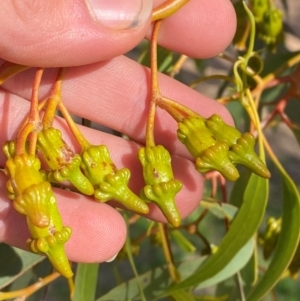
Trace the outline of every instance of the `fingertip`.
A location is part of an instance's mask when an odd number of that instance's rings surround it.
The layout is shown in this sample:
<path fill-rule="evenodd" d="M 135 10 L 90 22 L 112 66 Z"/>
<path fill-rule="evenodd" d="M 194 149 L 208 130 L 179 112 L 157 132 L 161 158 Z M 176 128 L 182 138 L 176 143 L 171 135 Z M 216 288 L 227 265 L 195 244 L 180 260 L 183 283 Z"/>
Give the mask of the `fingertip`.
<path fill-rule="evenodd" d="M 209 1 L 203 0 L 193 0 L 195 1 L 190 1 L 177 12 L 165 20 L 162 25 L 159 35 L 159 43 L 163 46 L 167 48 L 192 57 L 205 59 L 216 55 L 223 51 L 230 43 L 234 36 L 236 28 L 236 17 L 234 9 L 230 1 L 228 0 L 213 0 Z"/>
<path fill-rule="evenodd" d="M 21 1 L 3 0 L 0 12 L 0 33 L 1 37 L 0 50 L 0 57 L 5 60 L 24 65 L 45 67 L 76 66 L 89 64 L 111 58 L 127 52 L 135 46 L 142 40 L 151 21 L 152 1 L 145 0 L 123 1 L 123 5 L 116 6 L 113 15 L 111 1 L 90 0 L 85 2 L 81 0 L 66 0 L 62 2 L 58 0 L 49 1 L 46 3 L 38 1 L 26 1 L 26 4 Z M 91 3 L 101 3 L 102 10 L 95 8 L 91 11 Z M 105 6 L 109 6 L 105 14 L 99 15 Z M 114 21 L 106 18 L 115 16 Z M 101 23 L 98 18 L 102 18 Z"/>
<path fill-rule="evenodd" d="M 214 1 L 214 8 L 213 12 L 210 16 L 214 16 L 211 21 L 211 25 L 207 24 L 206 28 L 208 31 L 215 32 L 217 36 L 215 39 L 211 39 L 211 46 L 212 53 L 206 55 L 206 57 L 209 57 L 217 55 L 221 52 L 225 50 L 232 41 L 234 37 L 236 30 L 236 25 L 237 23 L 235 11 L 231 1 L 227 0 L 223 0 L 221 1 Z"/>
<path fill-rule="evenodd" d="M 117 254 L 123 246 L 126 236 L 126 225 L 121 215 L 117 210 L 106 204 L 102 203 L 98 203 L 91 198 L 87 198 L 83 196 L 65 191 L 58 190 L 56 194 L 59 200 L 58 205 L 63 218 L 64 224 L 72 227 L 72 235 L 66 246 L 66 250 L 69 260 L 77 262 L 103 262 L 109 260 Z"/>
<path fill-rule="evenodd" d="M 149 19 L 152 12 L 152 7 L 153 5 L 152 0 L 133 0 L 129 1 L 125 0 L 122 1 L 118 0 L 85 0 L 86 3 L 89 10 L 90 14 L 97 23 L 111 29 L 120 30 L 133 28 L 139 26 Z"/>

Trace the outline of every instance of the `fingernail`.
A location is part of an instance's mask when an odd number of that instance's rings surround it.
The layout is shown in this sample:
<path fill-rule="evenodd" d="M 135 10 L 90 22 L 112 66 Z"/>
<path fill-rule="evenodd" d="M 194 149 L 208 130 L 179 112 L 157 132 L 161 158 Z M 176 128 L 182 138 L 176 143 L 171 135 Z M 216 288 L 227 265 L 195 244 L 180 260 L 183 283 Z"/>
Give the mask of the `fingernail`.
<path fill-rule="evenodd" d="M 116 254 L 112 257 L 109 259 L 105 261 L 107 262 L 111 262 L 117 257 L 118 253 Z"/>
<path fill-rule="evenodd" d="M 88 7 L 93 18 L 98 22 L 99 22 L 106 27 L 113 29 L 126 29 L 130 28 L 137 27 L 141 24 L 148 19 L 152 11 L 153 0 L 86 0 Z"/>

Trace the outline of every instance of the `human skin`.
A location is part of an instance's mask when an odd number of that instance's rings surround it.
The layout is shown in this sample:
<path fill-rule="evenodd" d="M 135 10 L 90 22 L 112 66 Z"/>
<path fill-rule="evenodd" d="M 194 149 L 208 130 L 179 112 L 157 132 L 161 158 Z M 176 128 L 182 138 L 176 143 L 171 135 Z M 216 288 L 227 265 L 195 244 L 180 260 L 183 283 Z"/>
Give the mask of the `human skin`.
<path fill-rule="evenodd" d="M 130 184 L 137 194 L 143 185 L 141 167 L 137 157 L 138 148 L 145 142 L 145 129 L 150 89 L 149 84 L 149 70 L 123 55 L 151 33 L 151 13 L 138 24 L 126 29 L 109 29 L 91 20 L 82 1 L 76 0 L 64 1 L 63 5 L 58 1 L 50 1 L 42 10 L 37 1 L 33 1 L 22 13 L 18 13 L 22 1 L 3 0 L 1 4 L 3 8 L 0 12 L 0 58 L 25 65 L 49 67 L 44 74 L 40 90 L 40 98 L 47 95 L 55 79 L 57 67 L 68 66 L 64 79 L 62 91 L 63 100 L 70 112 L 128 135 L 133 141 L 124 140 L 115 136 L 92 129 L 82 127 L 81 129 L 88 140 L 94 144 L 106 144 L 117 167 L 128 167 L 132 173 Z M 122 247 L 125 239 L 126 229 L 123 219 L 117 210 L 108 204 L 98 203 L 88 197 L 72 192 L 54 189 L 64 224 L 69 226 L 74 230 L 72 236 L 66 245 L 66 251 L 71 261 L 88 262 L 100 262 L 112 258 Z M 191 0 L 177 13 L 163 21 L 158 39 L 159 44 L 172 50 L 198 58 L 206 58 L 214 56 L 224 50 L 231 41 L 235 32 L 236 22 L 234 10 L 229 0 Z M 192 158 L 176 138 L 176 122 L 164 111 L 158 108 L 155 126 L 155 139 L 157 144 L 163 144 L 171 153 L 175 178 L 182 180 L 183 188 L 176 200 L 182 218 L 186 217 L 197 207 L 202 195 L 203 181 L 202 176 L 195 170 Z M 29 102 L 35 69 L 34 68 L 13 77 L 3 84 L 0 90 L 0 145 L 14 137 L 18 128 L 29 108 Z M 162 94 L 184 104 L 205 117 L 217 113 L 227 122 L 232 124 L 232 119 L 226 109 L 215 101 L 164 75 L 159 75 L 159 81 Z M 26 240 L 29 236 L 24 216 L 19 215 L 13 208 L 12 203 L 6 196 L 5 182 L 7 177 L 0 171 L 0 241 L 26 249 Z M 163 222 L 164 218 L 156 206 L 152 206 L 148 218 Z M 80 151 L 70 134 L 64 133 L 65 140 L 76 150 Z M 5 165 L 5 156 L 0 153 L 0 167 Z M 57 120 L 56 126 L 66 130 L 61 121 Z M 158 5 L 164 1 L 154 0 L 153 7 Z M 55 10 L 55 5 L 59 5 L 59 11 Z M 29 18 L 33 13 L 36 18 Z"/>

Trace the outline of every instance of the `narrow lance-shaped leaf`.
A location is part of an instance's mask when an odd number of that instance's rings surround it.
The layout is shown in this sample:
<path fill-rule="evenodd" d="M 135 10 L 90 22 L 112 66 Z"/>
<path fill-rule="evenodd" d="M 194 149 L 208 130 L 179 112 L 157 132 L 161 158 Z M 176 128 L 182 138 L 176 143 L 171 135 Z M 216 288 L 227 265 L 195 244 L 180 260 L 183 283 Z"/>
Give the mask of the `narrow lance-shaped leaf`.
<path fill-rule="evenodd" d="M 46 258 L 40 255 L 34 254 L 30 252 L 22 250 L 18 248 L 12 247 L 4 243 L 0 243 L 0 268 L 1 272 L 0 277 L 0 289 L 1 289 L 8 285 L 17 279 L 27 271 L 40 262 Z"/>
<path fill-rule="evenodd" d="M 99 265 L 98 263 L 90 264 L 83 263 L 79 263 L 77 268 L 75 282 L 75 288 L 73 301 L 94 301 L 95 299 L 95 295 L 97 284 L 98 273 Z"/>
<path fill-rule="evenodd" d="M 184 290 L 180 290 L 176 292 L 171 295 L 174 300 L 177 301 L 196 301 L 195 297 L 190 293 Z"/>
<path fill-rule="evenodd" d="M 155 298 L 161 295 L 169 286 L 172 282 L 168 271 L 167 264 L 148 271 L 138 277 L 140 278 L 134 278 L 117 286 L 103 296 L 102 296 L 96 301 L 116 300 L 121 301 L 136 300 L 140 300 L 140 293 L 141 285 L 145 296 L 146 300 L 155 300 Z M 236 255 L 226 267 L 215 276 L 201 283 L 196 289 L 202 289 L 206 287 L 212 286 L 236 274 L 245 264 L 249 259 L 253 251 L 255 239 L 253 237 Z M 194 274 L 194 273 L 205 260 L 206 256 L 195 256 L 193 259 L 187 260 L 177 265 L 177 269 L 183 280 Z M 186 298 L 185 301 L 189 300 L 186 296 L 189 293 L 182 289 L 171 295 L 174 299 L 182 297 L 186 297 Z M 215 300 L 226 300 L 223 298 L 218 298 Z"/>
<path fill-rule="evenodd" d="M 171 294 L 180 289 L 184 289 L 198 285 L 202 282 L 214 276 L 226 267 L 243 246 L 253 237 L 259 226 L 264 215 L 268 197 L 268 180 L 261 178 L 254 174 L 252 174 L 244 194 L 244 198 L 243 203 L 228 232 L 223 239 L 216 253 L 211 256 L 194 274 L 182 282 L 171 287 L 163 296 Z"/>
<path fill-rule="evenodd" d="M 257 301 L 262 299 L 275 285 L 280 279 L 282 274 L 286 269 L 292 259 L 298 245 L 300 228 L 300 200 L 298 191 L 294 183 L 285 172 L 281 171 L 283 183 L 283 192 L 284 196 L 282 220 L 281 231 L 272 261 L 261 279 L 248 298 L 247 301 Z"/>

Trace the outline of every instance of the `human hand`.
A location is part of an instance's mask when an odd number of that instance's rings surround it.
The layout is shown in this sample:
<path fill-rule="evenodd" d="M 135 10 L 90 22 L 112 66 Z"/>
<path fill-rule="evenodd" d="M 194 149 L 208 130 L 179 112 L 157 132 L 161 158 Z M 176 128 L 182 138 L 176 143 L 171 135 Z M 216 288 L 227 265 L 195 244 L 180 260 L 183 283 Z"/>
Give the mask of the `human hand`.
<path fill-rule="evenodd" d="M 106 144 L 110 150 L 113 160 L 119 168 L 125 166 L 132 171 L 131 185 L 137 193 L 142 185 L 142 172 L 137 157 L 138 146 L 145 141 L 145 127 L 149 97 L 149 71 L 137 63 L 121 55 L 136 45 L 145 35 L 149 35 L 151 18 L 151 0 L 145 0 L 139 18 L 133 3 L 138 6 L 139 0 L 131 1 L 132 5 L 128 19 L 121 22 L 109 22 L 114 30 L 91 18 L 84 2 L 79 0 L 39 2 L 4 0 L 0 12 L 0 55 L 2 59 L 25 65 L 49 67 L 70 66 L 67 70 L 63 84 L 63 99 L 70 112 L 128 135 L 134 141 L 129 141 L 88 128 L 82 128 L 84 135 L 93 144 Z M 115 255 L 123 245 L 126 233 L 124 221 L 118 212 L 107 204 L 95 202 L 85 196 L 55 188 L 59 207 L 64 223 L 73 229 L 73 235 L 65 246 L 70 261 L 91 262 L 98 262 L 107 260 Z M 168 48 L 195 57 L 206 58 L 218 54 L 231 42 L 235 28 L 235 15 L 229 0 L 190 0 L 181 10 L 163 22 L 159 36 L 159 43 Z M 195 169 L 189 154 L 176 138 L 176 123 L 163 111 L 158 109 L 157 114 L 155 135 L 157 144 L 162 144 L 170 150 L 175 177 L 183 182 L 183 188 L 177 198 L 177 204 L 182 217 L 186 217 L 197 207 L 202 194 L 202 177 Z M 11 139 L 28 111 L 34 70 L 28 70 L 7 81 L 0 90 L 1 120 L 0 136 L 1 146 L 7 140 Z M 217 112 L 226 121 L 232 124 L 232 120 L 225 108 L 208 98 L 172 79 L 161 75 L 160 85 L 163 95 L 183 103 L 203 116 L 207 117 Z M 0 172 L 0 240 L 13 245 L 23 248 L 29 235 L 24 217 L 15 212 L 11 202 L 7 199 L 5 186 L 6 176 Z M 46 69 L 40 89 L 40 98 L 48 94 L 57 73 L 57 68 Z M 156 206 L 150 206 L 151 210 L 148 217 L 158 221 L 166 221 Z M 76 144 L 65 135 L 65 140 L 76 149 Z M 3 154 L 0 154 L 0 166 L 4 167 L 5 159 Z M 154 8 L 164 1 L 154 0 Z M 101 12 L 108 1 L 102 0 Z"/>

